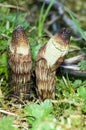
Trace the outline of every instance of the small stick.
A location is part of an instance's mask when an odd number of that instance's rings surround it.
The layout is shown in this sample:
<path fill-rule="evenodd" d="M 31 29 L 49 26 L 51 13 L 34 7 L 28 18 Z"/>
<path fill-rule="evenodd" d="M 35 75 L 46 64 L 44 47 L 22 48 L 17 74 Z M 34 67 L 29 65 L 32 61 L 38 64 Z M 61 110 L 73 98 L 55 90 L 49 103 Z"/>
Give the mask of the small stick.
<path fill-rule="evenodd" d="M 65 59 L 64 62 L 66 64 L 71 64 L 76 63 L 82 60 L 85 60 L 86 58 L 86 54 L 82 54 L 71 58 Z"/>
<path fill-rule="evenodd" d="M 59 101 L 55 100 L 51 100 L 53 104 L 54 103 L 67 103 L 71 105 L 78 106 L 76 107 L 82 106 L 82 102 L 81 104 L 67 99 L 62 99 L 64 100 L 57 100 Z"/>
<path fill-rule="evenodd" d="M 18 7 L 14 5 L 6 4 L 1 4 L 0 2 L 0 7 L 12 8 L 17 9 L 17 8 L 22 11 L 26 11 L 25 10 L 23 7 L 19 7 L 18 5 Z"/>
<path fill-rule="evenodd" d="M 61 17 L 59 16 L 57 17 L 56 17 L 53 19 L 49 21 L 45 24 L 45 26 L 49 26 L 53 24 L 55 22 Z"/>
<path fill-rule="evenodd" d="M 63 73 L 67 73 L 75 76 L 82 77 L 86 77 L 86 71 L 79 70 L 81 69 L 76 65 L 72 65 L 74 64 L 70 65 L 64 64 L 66 65 L 60 65 L 61 71 Z"/>
<path fill-rule="evenodd" d="M 63 64 L 59 66 L 65 69 L 76 70 L 80 70 L 80 68 L 76 65 L 71 64 L 71 65 L 65 64 Z"/>
<path fill-rule="evenodd" d="M 0 109 L 0 111 L 1 113 L 13 116 L 18 116 L 18 115 L 7 111 Z"/>

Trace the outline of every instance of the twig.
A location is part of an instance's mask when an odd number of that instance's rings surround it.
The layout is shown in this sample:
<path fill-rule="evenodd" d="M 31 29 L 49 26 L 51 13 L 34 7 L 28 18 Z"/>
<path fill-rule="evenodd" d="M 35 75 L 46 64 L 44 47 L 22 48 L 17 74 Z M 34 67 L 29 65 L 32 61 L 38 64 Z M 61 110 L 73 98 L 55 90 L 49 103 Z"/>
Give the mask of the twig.
<path fill-rule="evenodd" d="M 86 45 L 86 41 L 84 40 L 82 36 L 78 37 L 74 38 L 73 36 L 73 41 L 76 42 L 80 42 L 81 44 L 81 42 L 85 45 Z"/>
<path fill-rule="evenodd" d="M 18 116 L 18 115 L 7 111 L 0 109 L 0 111 L 1 113 L 13 116 Z"/>
<path fill-rule="evenodd" d="M 82 60 L 85 60 L 86 58 L 86 54 L 82 54 L 68 59 L 65 59 L 64 62 L 66 64 L 73 64 L 78 62 Z"/>
<path fill-rule="evenodd" d="M 63 75 L 62 78 L 64 82 L 64 83 L 68 88 L 68 84 L 66 79 Z"/>
<path fill-rule="evenodd" d="M 77 63 L 82 60 L 85 60 L 86 58 L 86 54 L 82 54 L 68 59 L 65 59 L 63 63 L 60 65 L 60 69 L 62 73 L 66 73 L 76 76 L 82 77 L 86 77 L 86 71 L 84 70 L 85 71 L 80 70 L 80 69 L 76 63 Z"/>
<path fill-rule="evenodd" d="M 75 76 L 82 77 L 86 77 L 86 71 L 79 70 L 81 69 L 76 65 L 71 64 L 71 65 L 66 64 L 62 64 L 61 66 L 60 64 L 60 69 L 62 73 L 67 73 Z"/>
<path fill-rule="evenodd" d="M 52 37 L 53 36 L 51 32 L 47 30 L 45 30 L 46 34 L 50 37 Z"/>
<path fill-rule="evenodd" d="M 49 26 L 55 22 L 61 17 L 59 16 L 60 17 L 56 17 L 51 20 L 45 24 L 45 26 Z"/>
<path fill-rule="evenodd" d="M 68 53 L 71 53 L 78 52 L 82 49 L 76 49 L 72 50 L 69 50 Z"/>
<path fill-rule="evenodd" d="M 11 38 L 5 34 L 2 33 L 1 36 L 7 39 Z"/>
<path fill-rule="evenodd" d="M 0 7 L 12 8 L 17 9 L 17 8 L 22 11 L 24 11 L 26 10 L 22 7 L 17 6 L 8 4 L 1 4 L 0 2 Z"/>
<path fill-rule="evenodd" d="M 76 65 L 70 64 L 72 65 L 67 64 L 63 64 L 59 66 L 65 69 L 76 70 L 80 70 L 80 68 Z"/>
<path fill-rule="evenodd" d="M 67 103 L 71 105 L 73 105 L 77 107 L 82 106 L 82 102 L 81 104 L 74 101 L 68 100 L 69 99 L 64 99 L 62 100 L 51 100 L 53 104 L 54 103 L 59 103 L 57 104 L 62 103 Z"/>

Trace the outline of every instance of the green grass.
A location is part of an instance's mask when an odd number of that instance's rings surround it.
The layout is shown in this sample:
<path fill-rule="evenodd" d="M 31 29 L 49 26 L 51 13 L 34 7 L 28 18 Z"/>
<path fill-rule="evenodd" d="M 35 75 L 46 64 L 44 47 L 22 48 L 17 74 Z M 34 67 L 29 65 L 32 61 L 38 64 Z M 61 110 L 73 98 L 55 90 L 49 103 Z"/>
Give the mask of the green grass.
<path fill-rule="evenodd" d="M 20 130 L 16 128 L 13 126 L 13 119 L 10 117 L 3 117 L 0 121 L 0 130 Z"/>
<path fill-rule="evenodd" d="M 48 7 L 47 8 L 45 12 L 45 3 L 43 4 L 39 15 L 38 26 L 38 35 L 40 38 L 43 34 L 43 32 L 44 24 L 47 18 L 49 12 L 53 4 L 54 0 L 51 0 L 51 1 Z"/>
<path fill-rule="evenodd" d="M 68 12 L 73 21 L 77 28 L 77 29 L 85 41 L 86 41 L 86 35 L 80 25 L 78 21 L 74 16 L 72 11 L 69 9 L 67 9 Z"/>
<path fill-rule="evenodd" d="M 69 9 L 67 9 L 68 12 L 73 21 L 77 28 L 77 29 L 81 35 L 84 40 L 86 41 L 86 35 L 80 25 L 78 21 L 74 16 L 72 11 Z M 86 60 L 82 60 L 84 61 L 80 61 L 78 65 L 79 66 L 81 70 L 86 70 Z M 85 47 L 85 49 L 86 49 L 86 48 Z"/>

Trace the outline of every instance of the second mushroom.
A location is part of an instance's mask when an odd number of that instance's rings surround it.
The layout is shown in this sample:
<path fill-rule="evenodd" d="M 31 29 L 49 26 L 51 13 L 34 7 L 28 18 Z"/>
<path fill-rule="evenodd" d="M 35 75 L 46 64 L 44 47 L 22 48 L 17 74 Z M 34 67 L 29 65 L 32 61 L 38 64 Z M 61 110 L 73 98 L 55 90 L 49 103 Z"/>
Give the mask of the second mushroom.
<path fill-rule="evenodd" d="M 51 37 L 49 41 L 41 48 L 40 49 L 37 56 L 36 63 L 36 80 L 37 90 L 37 94 L 39 98 L 39 99 L 43 100 L 47 98 L 50 99 L 55 99 L 55 95 L 56 79 L 55 72 L 56 70 L 63 61 L 65 56 L 68 52 L 69 47 L 70 35 L 70 31 L 69 29 L 65 29 L 63 30 L 57 34 Z"/>

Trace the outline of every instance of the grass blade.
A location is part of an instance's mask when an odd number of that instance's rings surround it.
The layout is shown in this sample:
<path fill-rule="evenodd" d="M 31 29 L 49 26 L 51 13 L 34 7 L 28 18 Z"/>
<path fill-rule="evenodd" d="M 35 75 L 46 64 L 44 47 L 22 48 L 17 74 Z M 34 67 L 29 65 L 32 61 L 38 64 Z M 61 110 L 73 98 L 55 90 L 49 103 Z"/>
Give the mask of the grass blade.
<path fill-rule="evenodd" d="M 86 36 L 84 32 L 80 26 L 79 22 L 78 22 L 74 16 L 72 11 L 69 9 L 67 9 L 67 11 L 72 19 L 77 28 L 84 40 L 86 40 Z"/>
<path fill-rule="evenodd" d="M 44 23 L 50 10 L 53 4 L 53 1 L 55 0 L 51 0 L 51 1 L 45 12 L 44 13 L 45 2 L 42 6 L 41 11 L 39 16 L 38 27 L 38 35 L 41 36 L 42 36 L 43 29 L 44 25 Z"/>

